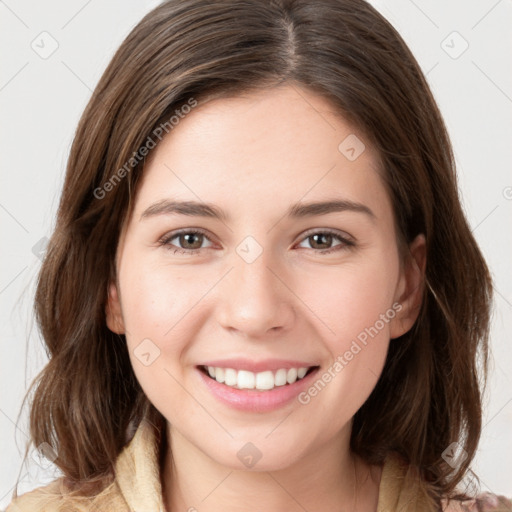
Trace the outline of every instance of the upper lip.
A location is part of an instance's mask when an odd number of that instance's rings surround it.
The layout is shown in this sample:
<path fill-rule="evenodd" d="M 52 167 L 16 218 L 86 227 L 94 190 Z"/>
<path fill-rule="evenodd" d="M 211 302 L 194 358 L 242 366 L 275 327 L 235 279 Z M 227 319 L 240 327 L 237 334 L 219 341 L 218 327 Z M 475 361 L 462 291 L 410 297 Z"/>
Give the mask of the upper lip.
<path fill-rule="evenodd" d="M 231 359 L 226 359 L 212 360 L 204 362 L 200 366 L 205 366 L 227 368 L 231 368 L 237 370 L 243 370 L 250 371 L 254 373 L 260 372 L 268 370 L 275 371 L 282 369 L 299 368 L 304 367 L 309 368 L 314 366 L 318 366 L 318 364 L 304 361 L 279 359 L 268 359 L 256 361 L 245 358 L 233 358 Z"/>

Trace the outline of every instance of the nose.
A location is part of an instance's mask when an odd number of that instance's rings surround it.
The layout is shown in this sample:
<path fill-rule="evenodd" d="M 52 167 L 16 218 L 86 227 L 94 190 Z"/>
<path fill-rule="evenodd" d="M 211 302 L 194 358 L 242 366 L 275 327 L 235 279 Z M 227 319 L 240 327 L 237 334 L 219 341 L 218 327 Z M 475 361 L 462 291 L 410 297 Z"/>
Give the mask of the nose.
<path fill-rule="evenodd" d="M 248 338 L 261 339 L 274 333 L 281 336 L 286 331 L 290 329 L 295 321 L 294 294 L 285 284 L 287 280 L 283 272 L 278 270 L 266 257 L 264 250 L 261 256 L 252 263 L 248 263 L 241 259 L 234 261 L 234 266 L 227 276 L 220 283 L 217 314 L 220 325 L 227 330 L 244 336 Z"/>

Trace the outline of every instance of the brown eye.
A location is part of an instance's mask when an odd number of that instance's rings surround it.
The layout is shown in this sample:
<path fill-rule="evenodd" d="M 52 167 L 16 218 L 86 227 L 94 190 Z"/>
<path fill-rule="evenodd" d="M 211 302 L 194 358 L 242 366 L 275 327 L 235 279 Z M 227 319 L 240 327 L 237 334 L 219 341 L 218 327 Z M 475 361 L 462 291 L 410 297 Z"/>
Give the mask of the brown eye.
<path fill-rule="evenodd" d="M 311 244 L 312 248 L 321 249 L 326 249 L 330 248 L 331 244 L 332 244 L 333 236 L 329 234 L 323 233 L 319 233 L 311 235 L 307 238 L 314 241 Z M 329 247 L 325 247 L 326 244 Z M 323 247 L 319 247 L 319 245 L 321 246 Z"/>
<path fill-rule="evenodd" d="M 310 246 L 309 248 L 322 255 L 336 251 L 340 251 L 355 246 L 355 242 L 335 231 L 327 230 L 319 231 L 307 234 L 306 232 L 306 236 L 301 243 L 308 242 Z M 333 243 L 337 241 L 339 243 Z"/>
<path fill-rule="evenodd" d="M 187 249 L 198 249 L 201 247 L 204 236 L 199 233 L 185 233 L 187 234 L 182 234 L 177 237 L 179 240 L 181 247 Z"/>
<path fill-rule="evenodd" d="M 181 230 L 183 231 L 170 233 L 159 240 L 159 244 L 167 249 L 171 250 L 175 253 L 185 253 L 193 254 L 198 253 L 204 248 L 210 248 L 208 247 L 202 247 L 205 240 L 209 241 L 209 238 L 203 232 L 195 230 Z"/>

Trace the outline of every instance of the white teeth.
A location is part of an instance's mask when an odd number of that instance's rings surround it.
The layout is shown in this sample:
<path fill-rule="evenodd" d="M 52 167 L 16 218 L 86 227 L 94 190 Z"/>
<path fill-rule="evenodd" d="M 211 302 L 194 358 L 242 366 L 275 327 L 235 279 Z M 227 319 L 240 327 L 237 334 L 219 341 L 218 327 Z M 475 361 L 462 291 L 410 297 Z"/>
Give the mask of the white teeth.
<path fill-rule="evenodd" d="M 247 371 L 239 370 L 237 378 L 237 384 L 238 388 L 243 389 L 254 389 L 255 385 L 255 377 L 254 373 Z"/>
<path fill-rule="evenodd" d="M 287 382 L 290 384 L 294 383 L 297 379 L 298 373 L 296 368 L 290 368 L 287 373 Z"/>
<path fill-rule="evenodd" d="M 287 370 L 285 369 L 279 369 L 274 376 L 275 386 L 282 386 L 286 384 L 287 383 L 286 379 L 287 375 Z M 304 374 L 306 373 L 305 371 Z"/>
<path fill-rule="evenodd" d="M 214 368 L 214 374 L 213 378 L 215 378 L 219 383 L 223 383 L 225 380 L 225 370 L 226 369 L 218 367 L 220 368 Z"/>
<path fill-rule="evenodd" d="M 230 368 L 226 368 L 225 371 L 225 384 L 229 386 L 233 386 L 237 385 L 237 374 L 236 370 Z"/>
<path fill-rule="evenodd" d="M 273 389 L 275 384 L 275 380 L 274 375 L 272 371 L 263 371 L 265 372 L 260 372 L 256 374 L 256 389 L 264 390 L 268 390 Z"/>
<path fill-rule="evenodd" d="M 298 378 L 300 379 L 304 377 L 307 371 L 307 368 L 299 368 L 297 372 Z"/>
<path fill-rule="evenodd" d="M 237 370 L 230 368 L 213 367 L 209 366 L 206 368 L 209 375 L 219 383 L 223 383 L 228 386 L 243 389 L 270 390 L 276 387 L 292 384 L 305 376 L 309 368 L 305 367 L 285 369 L 280 369 L 275 372 L 269 371 L 271 370 L 256 373 L 244 370 Z"/>

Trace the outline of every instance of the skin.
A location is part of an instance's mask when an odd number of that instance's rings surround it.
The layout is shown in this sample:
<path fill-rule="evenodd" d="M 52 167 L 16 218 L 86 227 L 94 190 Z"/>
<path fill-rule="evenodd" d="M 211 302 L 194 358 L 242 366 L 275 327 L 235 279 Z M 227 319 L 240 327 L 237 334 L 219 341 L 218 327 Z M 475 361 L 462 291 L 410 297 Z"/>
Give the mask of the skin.
<path fill-rule="evenodd" d="M 425 260 L 425 239 L 420 234 L 409 247 L 410 257 L 401 261 L 391 202 L 382 181 L 379 157 L 364 136 L 336 114 L 327 100 L 297 86 L 286 85 L 233 98 L 213 100 L 192 110 L 150 154 L 132 214 L 123 226 L 117 253 L 117 281 L 110 286 L 106 320 L 111 331 L 126 334 L 133 369 L 148 398 L 167 420 L 170 443 L 162 474 L 164 500 L 168 510 L 233 511 L 279 511 L 376 510 L 381 468 L 369 466 L 349 450 L 352 417 L 369 396 L 382 370 L 390 341 L 411 329 L 420 306 Z M 209 359 L 235 357 L 300 359 L 319 363 L 321 373 L 349 349 L 356 336 L 377 321 L 396 302 L 403 307 L 307 406 L 295 400 L 281 409 L 259 414 L 235 410 L 217 400 L 202 383 L 194 366 Z M 155 202 L 170 199 L 212 202 L 226 211 L 231 220 L 164 214 L 141 218 L 141 214 Z M 295 219 L 283 216 L 292 203 L 344 198 L 365 205 L 373 211 L 374 218 L 360 212 L 346 211 Z M 355 134 L 367 147 L 357 159 L 351 162 L 337 148 L 349 134 Z M 133 352 L 142 340 L 149 338 L 161 352 L 150 366 L 142 365 Z M 252 236 L 264 252 L 249 264 L 235 250 L 247 236 Z M 251 469 L 244 466 L 236 454 L 247 442 L 253 443 L 263 455 Z M 315 240 L 307 231 L 331 228 L 356 243 L 349 247 L 336 238 Z M 167 246 L 158 244 L 162 237 L 182 228 L 203 228 L 207 237 L 167 237 Z M 174 254 L 173 247 L 190 252 Z M 329 254 L 320 254 L 331 247 L 337 249 Z"/>

